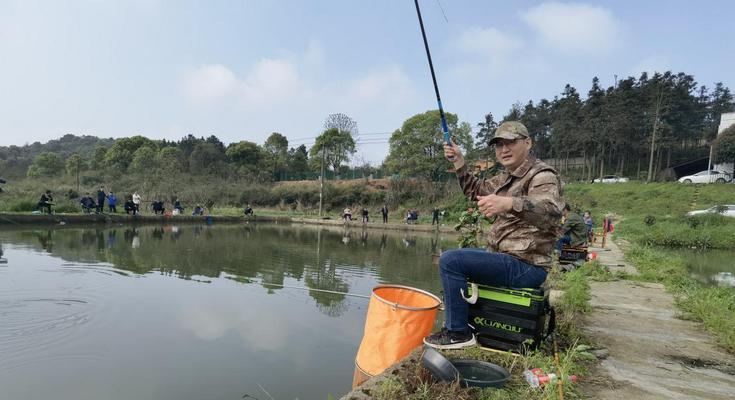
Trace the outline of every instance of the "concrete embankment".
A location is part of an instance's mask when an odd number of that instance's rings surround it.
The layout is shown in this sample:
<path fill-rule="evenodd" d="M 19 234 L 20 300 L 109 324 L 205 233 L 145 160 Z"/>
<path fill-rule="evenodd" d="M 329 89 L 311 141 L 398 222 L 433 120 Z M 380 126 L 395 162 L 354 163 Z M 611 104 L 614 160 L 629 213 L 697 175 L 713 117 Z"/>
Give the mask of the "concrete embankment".
<path fill-rule="evenodd" d="M 73 226 L 78 225 L 101 224 L 160 224 L 183 223 L 206 223 L 208 218 L 213 222 L 241 222 L 248 219 L 240 216 L 189 216 L 179 215 L 175 216 L 147 215 L 109 214 L 91 214 L 87 215 L 81 214 L 26 214 L 0 213 L 0 226 L 47 225 L 68 225 Z"/>
<path fill-rule="evenodd" d="M 199 223 L 246 223 L 255 222 L 315 225 L 355 229 L 386 230 L 410 232 L 440 232 L 446 234 L 456 233 L 451 227 L 431 225 L 375 222 L 363 223 L 356 221 L 345 221 L 341 220 L 278 216 L 221 216 L 215 215 L 201 216 L 179 215 L 172 216 L 152 215 L 104 214 L 40 214 L 0 213 L 0 227 L 4 227 L 32 225 L 52 225 L 79 226 L 99 224 L 156 224 Z"/>
<path fill-rule="evenodd" d="M 629 280 L 620 280 L 609 282 L 591 282 L 592 312 L 585 318 L 584 329 L 590 339 L 608 351 L 608 357 L 602 361 L 596 372 L 597 384 L 583 385 L 585 394 L 591 398 L 601 399 L 732 399 L 735 395 L 735 357 L 716 345 L 712 337 L 701 324 L 682 319 L 675 305 L 675 299 L 661 284 L 640 282 Z M 623 253 L 615 242 L 609 242 L 608 251 L 599 253 L 598 260 L 612 270 L 619 270 L 631 274 L 637 273 L 636 269 L 625 261 Z"/>

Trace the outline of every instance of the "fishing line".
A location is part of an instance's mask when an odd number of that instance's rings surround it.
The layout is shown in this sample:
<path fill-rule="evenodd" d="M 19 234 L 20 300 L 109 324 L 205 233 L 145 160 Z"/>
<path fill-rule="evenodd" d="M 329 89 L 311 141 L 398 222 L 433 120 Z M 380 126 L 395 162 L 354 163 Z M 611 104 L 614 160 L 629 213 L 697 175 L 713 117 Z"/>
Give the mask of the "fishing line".
<path fill-rule="evenodd" d="M 448 19 L 441 3 L 439 0 L 436 0 L 439 7 L 446 22 L 448 23 Z"/>
<path fill-rule="evenodd" d="M 260 284 L 266 286 L 273 286 L 290 289 L 294 289 L 308 291 L 314 291 L 323 293 L 336 294 L 348 296 L 361 298 L 370 299 L 371 296 L 359 294 L 345 292 L 335 291 L 323 289 L 318 289 L 306 287 L 286 285 L 282 284 L 270 283 L 259 281 L 252 280 L 249 282 Z"/>

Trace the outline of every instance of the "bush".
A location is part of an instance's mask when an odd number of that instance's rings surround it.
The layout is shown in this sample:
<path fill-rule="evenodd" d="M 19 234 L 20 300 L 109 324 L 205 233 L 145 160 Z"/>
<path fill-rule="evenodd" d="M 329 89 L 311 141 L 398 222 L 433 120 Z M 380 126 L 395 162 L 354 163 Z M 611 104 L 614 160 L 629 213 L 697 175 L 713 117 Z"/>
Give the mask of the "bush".
<path fill-rule="evenodd" d="M 80 178 L 80 181 L 82 185 L 87 186 L 97 186 L 101 185 L 104 181 L 104 177 L 94 175 L 90 176 L 91 175 L 85 175 Z"/>
<path fill-rule="evenodd" d="M 35 202 L 25 200 L 21 200 L 11 204 L 8 209 L 12 212 L 29 212 L 33 211 L 37 209 L 37 203 Z"/>
<path fill-rule="evenodd" d="M 245 188 L 242 192 L 239 199 L 240 205 L 251 204 L 251 205 L 268 206 L 274 206 L 279 203 L 280 199 L 276 196 L 267 188 L 260 186 L 251 186 Z"/>

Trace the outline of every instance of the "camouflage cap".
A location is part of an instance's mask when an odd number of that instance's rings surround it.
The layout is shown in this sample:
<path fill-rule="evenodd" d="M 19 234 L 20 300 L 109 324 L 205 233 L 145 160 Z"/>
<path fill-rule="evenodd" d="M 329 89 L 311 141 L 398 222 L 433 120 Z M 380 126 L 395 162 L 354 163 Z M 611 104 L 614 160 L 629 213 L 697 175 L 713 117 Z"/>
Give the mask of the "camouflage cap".
<path fill-rule="evenodd" d="M 527 129 L 522 123 L 515 121 L 508 121 L 503 123 L 497 128 L 493 137 L 488 144 L 494 144 L 497 140 L 502 139 L 506 139 L 511 140 L 528 138 L 529 134 Z"/>

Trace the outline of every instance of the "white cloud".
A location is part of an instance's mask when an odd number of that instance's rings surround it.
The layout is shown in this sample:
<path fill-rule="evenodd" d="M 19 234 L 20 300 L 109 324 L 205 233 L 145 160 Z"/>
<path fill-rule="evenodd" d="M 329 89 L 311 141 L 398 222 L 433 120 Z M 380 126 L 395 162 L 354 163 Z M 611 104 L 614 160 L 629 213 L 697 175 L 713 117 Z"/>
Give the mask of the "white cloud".
<path fill-rule="evenodd" d="M 410 79 L 398 65 L 391 65 L 385 68 L 368 73 L 366 76 L 356 79 L 349 84 L 346 97 L 357 106 L 371 105 L 376 106 L 380 104 L 392 106 L 396 106 L 404 104 L 412 98 L 413 92 L 413 87 Z"/>
<path fill-rule="evenodd" d="M 196 70 L 187 72 L 184 76 L 184 92 L 189 100 L 195 104 L 209 104 L 224 100 L 236 100 L 244 102 L 248 105 L 272 103 L 295 95 L 300 86 L 299 77 L 295 67 L 290 61 L 282 59 L 270 59 L 266 58 L 258 61 L 247 75 L 241 79 L 231 70 L 222 64 L 205 65 Z"/>
<path fill-rule="evenodd" d="M 451 71 L 452 78 L 460 81 L 465 80 L 477 81 L 497 78 L 506 73 L 511 72 L 517 68 L 512 61 L 523 57 L 519 54 L 524 50 L 525 43 L 517 36 L 493 27 L 470 27 L 462 32 L 451 41 L 451 49 L 457 51 L 456 62 Z"/>
<path fill-rule="evenodd" d="M 522 47 L 521 40 L 509 34 L 503 32 L 495 28 L 485 28 L 473 27 L 464 31 L 460 36 L 457 43 L 459 49 L 468 54 L 476 54 L 483 57 L 493 58 L 505 55 Z"/>
<path fill-rule="evenodd" d="M 331 113 L 345 113 L 356 120 L 363 132 L 382 132 L 395 129 L 406 117 L 406 108 L 414 110 L 432 106 L 431 96 L 425 101 L 418 101 L 416 86 L 402 65 L 390 62 L 342 77 L 330 68 L 329 58 L 318 41 L 310 40 L 301 55 L 290 53 L 278 58 L 264 58 L 257 61 L 242 75 L 229 66 L 220 64 L 203 65 L 184 74 L 180 82 L 181 89 L 191 108 L 191 115 L 207 119 L 229 119 L 241 124 L 248 115 L 249 132 L 254 132 L 246 139 L 258 142 L 264 139 L 257 135 L 278 131 L 292 137 L 308 137 L 317 135 L 325 117 Z M 366 153 L 366 158 L 375 163 L 382 161 L 384 149 L 376 150 L 374 144 Z M 170 125 L 189 126 L 186 122 L 178 121 Z M 430 81 L 421 81 L 427 84 L 425 91 L 431 87 Z M 264 125 L 268 128 L 252 127 L 258 124 Z"/>
<path fill-rule="evenodd" d="M 247 348 L 262 351 L 276 351 L 286 346 L 291 332 L 281 318 L 277 316 L 259 312 L 256 308 L 248 307 L 241 307 L 218 304 L 200 304 L 181 311 L 177 318 L 180 326 L 185 330 L 190 332 L 199 339 L 210 341 L 219 339 L 231 332 L 237 333 Z"/>
<path fill-rule="evenodd" d="M 194 105 L 198 106 L 229 102 L 236 102 L 248 107 L 257 106 L 277 107 L 282 106 L 293 106 L 300 103 L 301 107 L 326 106 L 330 105 L 340 108 L 357 110 L 362 107 L 383 105 L 398 106 L 410 100 L 414 92 L 412 81 L 399 65 L 391 64 L 342 81 L 337 81 L 327 75 L 324 80 L 306 72 L 321 65 L 326 65 L 324 53 L 319 43 L 311 40 L 299 64 L 304 68 L 298 68 L 295 62 L 288 58 L 265 58 L 257 61 L 246 75 L 240 77 L 228 67 L 220 64 L 205 65 L 184 74 L 182 85 L 185 96 Z"/>
<path fill-rule="evenodd" d="M 606 54 L 619 46 L 622 32 L 621 24 L 608 9 L 598 6 L 576 3 L 546 2 L 530 9 L 521 15 L 522 19 L 539 34 L 543 43 L 562 53 Z"/>
<path fill-rule="evenodd" d="M 252 71 L 246 78 L 243 83 L 243 93 L 244 98 L 248 103 L 255 102 L 275 102 L 286 99 L 297 94 L 300 86 L 300 79 L 295 67 L 292 62 L 280 59 L 261 59 L 254 67 Z"/>
<path fill-rule="evenodd" d="M 188 99 L 193 102 L 199 104 L 204 104 L 213 102 L 224 99 L 238 92 L 239 88 L 242 84 L 232 71 L 223 65 L 216 64 L 214 65 L 205 65 L 196 70 L 185 73 L 184 80 L 184 91 Z"/>
<path fill-rule="evenodd" d="M 650 76 L 656 72 L 664 72 L 671 69 L 670 61 L 666 57 L 659 55 L 652 55 L 643 59 L 639 62 L 629 71 L 632 76 L 639 76 L 643 72 L 647 72 Z"/>

